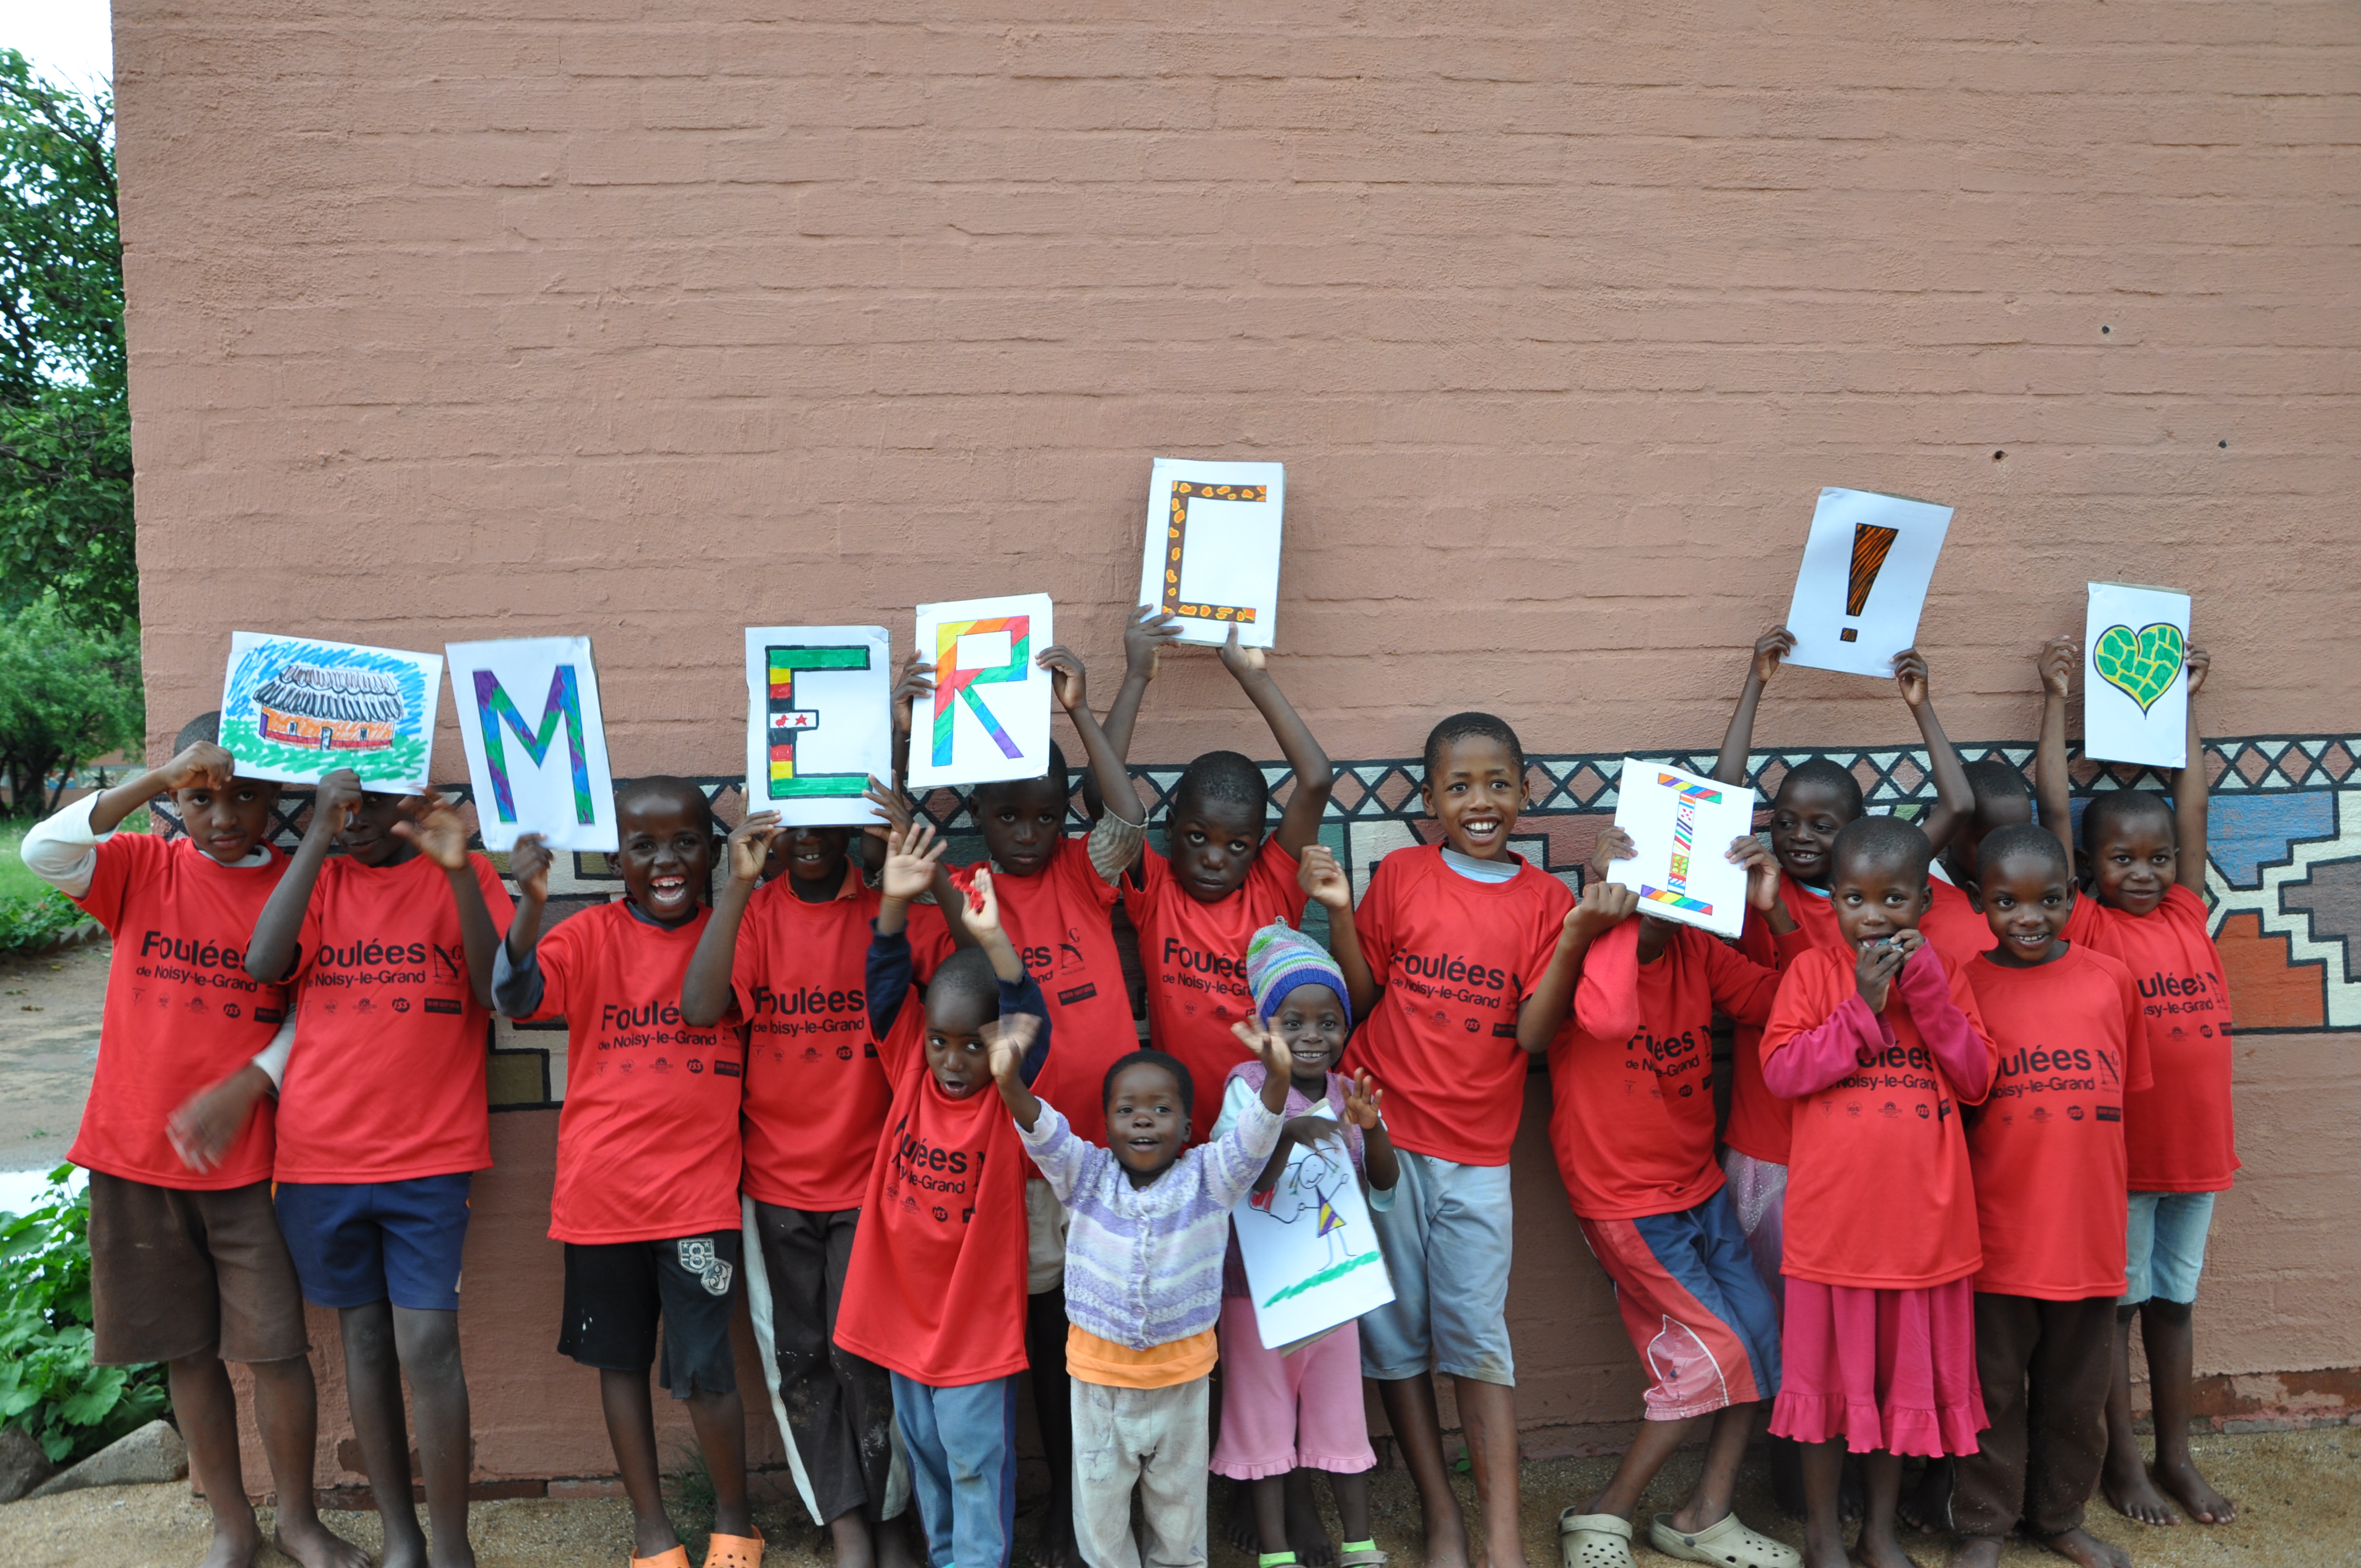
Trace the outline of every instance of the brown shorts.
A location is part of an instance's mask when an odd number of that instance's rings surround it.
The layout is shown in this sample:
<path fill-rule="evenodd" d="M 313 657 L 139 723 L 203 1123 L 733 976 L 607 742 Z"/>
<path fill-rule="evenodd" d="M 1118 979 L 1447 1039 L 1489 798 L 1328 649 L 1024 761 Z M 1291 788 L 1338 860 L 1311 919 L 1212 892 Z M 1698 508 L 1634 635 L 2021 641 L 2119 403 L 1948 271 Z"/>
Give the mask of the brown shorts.
<path fill-rule="evenodd" d="M 225 1362 L 267 1363 L 305 1354 L 309 1348 L 298 1280 L 271 1203 L 268 1181 L 224 1190 L 173 1190 L 92 1170 L 89 1175 L 94 1360 L 104 1365 L 164 1362 L 214 1350 Z"/>

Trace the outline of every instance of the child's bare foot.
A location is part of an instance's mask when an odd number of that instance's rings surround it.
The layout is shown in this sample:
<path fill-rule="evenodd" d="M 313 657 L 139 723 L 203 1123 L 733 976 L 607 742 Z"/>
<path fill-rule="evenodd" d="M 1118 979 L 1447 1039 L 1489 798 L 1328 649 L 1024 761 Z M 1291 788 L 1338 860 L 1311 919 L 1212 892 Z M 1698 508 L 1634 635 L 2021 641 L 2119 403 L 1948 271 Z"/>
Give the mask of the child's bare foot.
<path fill-rule="evenodd" d="M 258 1526 L 249 1514 L 242 1528 L 233 1528 L 217 1519 L 208 1552 L 199 1568 L 247 1568 L 259 1550 L 262 1539 Z"/>
<path fill-rule="evenodd" d="M 1905 1552 L 1895 1539 L 1873 1540 L 1865 1530 L 1854 1549 L 1854 1560 L 1863 1568 L 1920 1568 L 1916 1560 Z"/>
<path fill-rule="evenodd" d="M 1299 1468 L 1290 1474 L 1286 1487 L 1288 1545 L 1304 1568 L 1324 1568 L 1335 1561 L 1335 1547 L 1326 1532 L 1312 1488 L 1310 1472 Z"/>
<path fill-rule="evenodd" d="M 1946 1459 L 1929 1460 L 1916 1491 L 1898 1503 L 1896 1512 L 1902 1523 L 1924 1534 L 1940 1533 L 1949 1528 L 1950 1498 L 1955 1479 L 1954 1466 Z"/>
<path fill-rule="evenodd" d="M 2088 1568 L 2133 1568 L 2133 1559 L 2124 1549 L 2092 1536 L 2084 1529 L 2077 1528 L 2054 1536 L 2035 1538 L 2048 1550 Z"/>
<path fill-rule="evenodd" d="M 2220 1495 L 2200 1473 L 2191 1459 L 2184 1453 L 2170 1460 L 2160 1460 L 2154 1471 L 2154 1478 L 2198 1523 L 2223 1524 L 2234 1521 L 2237 1513 L 2234 1503 Z"/>
<path fill-rule="evenodd" d="M 1423 1558 L 1426 1568 L 1470 1568 L 1469 1543 L 1465 1519 L 1456 1507 L 1443 1510 L 1429 1510 L 1426 1521 L 1426 1547 Z"/>
<path fill-rule="evenodd" d="M 328 1530 L 315 1517 L 305 1519 L 280 1518 L 273 1533 L 273 1545 L 305 1568 L 370 1568 L 368 1552 Z"/>
<path fill-rule="evenodd" d="M 461 1540 L 453 1542 L 447 1549 L 439 1541 L 435 1543 L 428 1557 L 429 1568 L 477 1568 L 477 1561 L 470 1542 Z"/>
<path fill-rule="evenodd" d="M 1231 1486 L 1231 1505 L 1224 1533 L 1232 1545 L 1239 1551 L 1258 1555 L 1261 1549 L 1253 1500 L 1252 1483 L 1244 1481 L 1234 1481 Z"/>
<path fill-rule="evenodd" d="M 1947 1568 L 1996 1568 L 2000 1563 L 2003 1542 L 2000 1538 L 1990 1536 L 1967 1536 L 1961 1538 L 1947 1561 Z"/>
<path fill-rule="evenodd" d="M 2118 1466 L 2111 1455 L 2103 1476 L 2102 1492 L 2110 1505 L 2125 1517 L 2147 1525 L 2161 1527 L 2176 1527 L 2182 1521 L 2150 1477 L 2144 1464 L 2136 1458 L 2129 1466 Z"/>
<path fill-rule="evenodd" d="M 1061 1519 L 1054 1517 L 1046 1519 L 1029 1554 L 1036 1568 L 1076 1568 L 1080 1562 L 1070 1512 Z"/>

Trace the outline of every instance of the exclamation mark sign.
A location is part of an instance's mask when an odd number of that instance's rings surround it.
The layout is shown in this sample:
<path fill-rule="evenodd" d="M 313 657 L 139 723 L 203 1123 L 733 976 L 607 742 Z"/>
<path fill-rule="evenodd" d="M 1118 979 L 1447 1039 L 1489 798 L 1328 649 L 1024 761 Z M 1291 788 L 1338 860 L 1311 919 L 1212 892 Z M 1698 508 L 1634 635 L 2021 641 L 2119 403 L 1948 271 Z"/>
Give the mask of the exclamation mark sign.
<path fill-rule="evenodd" d="M 1856 523 L 1849 576 L 1846 613 L 1849 618 L 1860 617 L 1878 575 L 1900 531 L 1894 528 Z M 1850 643 L 1858 641 L 1859 628 L 1848 625 L 1839 631 L 1840 641 Z"/>

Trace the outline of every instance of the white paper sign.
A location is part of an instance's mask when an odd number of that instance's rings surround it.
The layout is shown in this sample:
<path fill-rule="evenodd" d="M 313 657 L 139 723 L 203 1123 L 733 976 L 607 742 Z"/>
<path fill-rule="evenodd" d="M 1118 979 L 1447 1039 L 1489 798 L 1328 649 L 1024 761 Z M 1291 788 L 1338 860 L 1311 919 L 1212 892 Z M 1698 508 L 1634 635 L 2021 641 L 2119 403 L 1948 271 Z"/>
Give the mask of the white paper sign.
<path fill-rule="evenodd" d="M 1607 880 L 1634 888 L 1642 897 L 1641 913 L 1697 927 L 1732 938 L 1740 935 L 1746 906 L 1747 873 L 1726 858 L 1732 840 L 1753 831 L 1755 793 L 1750 786 L 1727 784 L 1666 765 L 1626 757 L 1622 764 L 1614 823 L 1632 838 L 1637 857 L 1612 862 Z"/>
<path fill-rule="evenodd" d="M 2084 753 L 2091 758 L 2174 768 L 2186 766 L 2188 684 L 2184 669 L 2191 604 L 2189 595 L 2168 589 L 2093 581 L 2090 584 L 2084 642 Z"/>
<path fill-rule="evenodd" d="M 1039 777 L 1048 770 L 1052 677 L 1033 661 L 1054 641 L 1051 600 L 1048 595 L 1031 594 L 921 605 L 917 608 L 916 649 L 934 664 L 935 696 L 915 707 L 907 783 L 912 790 Z"/>
<path fill-rule="evenodd" d="M 892 780 L 891 663 L 889 633 L 878 626 L 748 627 L 743 634 L 748 702 L 746 811 L 775 810 L 785 826 L 863 825 L 880 817 L 863 797 L 869 777 Z"/>
<path fill-rule="evenodd" d="M 1282 533 L 1285 465 L 1274 463 L 1208 463 L 1157 458 L 1152 466 L 1139 603 L 1169 611 L 1179 620 L 1181 642 L 1221 645 L 1236 626 L 1242 646 L 1273 646 Z"/>
<path fill-rule="evenodd" d="M 1893 657 L 1916 642 L 1919 617 L 1953 511 L 1949 508 L 1887 495 L 1826 488 L 1819 494 L 1785 624 L 1796 640 L 1786 663 L 1883 677 L 1891 675 Z"/>
<path fill-rule="evenodd" d="M 1250 1193 L 1234 1207 L 1233 1217 L 1263 1344 L 1281 1350 L 1316 1337 L 1394 1299 L 1394 1293 L 1349 1155 L 1341 1142 L 1326 1140 L 1293 1147 L 1288 1165 L 1268 1193 Z"/>
<path fill-rule="evenodd" d="M 614 852 L 619 847 L 609 765 L 590 641 L 579 637 L 521 639 L 445 644 L 483 845 L 489 850 L 506 851 L 522 833 L 541 833 L 552 849 Z"/>
<path fill-rule="evenodd" d="M 310 784 L 338 769 L 351 769 L 372 792 L 415 794 L 426 789 L 444 661 L 438 655 L 235 630 L 221 705 L 220 743 L 235 757 L 241 777 Z"/>

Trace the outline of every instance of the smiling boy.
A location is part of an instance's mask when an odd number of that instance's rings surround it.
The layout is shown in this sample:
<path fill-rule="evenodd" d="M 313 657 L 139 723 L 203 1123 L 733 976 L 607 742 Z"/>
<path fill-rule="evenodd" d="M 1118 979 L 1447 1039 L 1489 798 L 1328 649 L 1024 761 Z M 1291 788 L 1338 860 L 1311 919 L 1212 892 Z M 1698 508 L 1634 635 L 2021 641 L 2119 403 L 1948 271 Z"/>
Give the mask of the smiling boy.
<path fill-rule="evenodd" d="M 269 1080 L 259 1062 L 284 1020 L 284 991 L 244 973 L 242 951 L 287 861 L 269 843 L 279 784 L 237 777 L 212 712 L 184 726 L 170 761 L 67 806 L 27 831 L 19 851 L 26 867 L 63 893 L 115 937 L 94 1076 L 70 1160 L 89 1171 L 93 1360 L 103 1365 L 166 1362 L 175 1417 L 212 1516 L 211 1568 L 247 1563 L 262 1540 L 242 1474 L 236 1398 L 225 1362 L 247 1364 L 257 1382 L 256 1414 L 279 1497 L 277 1544 L 307 1568 L 365 1568 L 366 1552 L 324 1530 L 311 1503 L 317 1401 L 297 1277 L 269 1201 L 274 1122 L 268 1103 L 246 1115 Z M 129 815 L 169 792 L 188 837 L 115 831 Z M 215 1136 L 200 1129 L 232 1079 L 242 1100 Z"/>
<path fill-rule="evenodd" d="M 1530 1051 L 1543 1048 L 1565 1017 L 1580 960 L 1571 917 L 1576 901 L 1562 882 L 1511 852 L 1508 844 L 1525 798 L 1525 756 L 1514 730 L 1495 716 L 1469 711 L 1438 722 L 1426 740 L 1422 801 L 1441 826 L 1444 842 L 1392 851 L 1377 864 L 1357 913 L 1340 869 L 1324 847 L 1306 849 L 1302 877 L 1329 914 L 1334 948 L 1362 1024 L 1346 1054 L 1349 1069 L 1367 1071 L 1383 1091 L 1401 1169 L 1393 1206 L 1372 1218 L 1393 1275 L 1396 1300 L 1361 1319 L 1364 1375 L 1378 1381 L 1390 1422 L 1419 1486 L 1426 1529 L 1425 1561 L 1438 1568 L 1458 1568 L 1469 1559 L 1465 1524 L 1444 1467 L 1433 1374 L 1452 1375 L 1480 1498 L 1490 1568 L 1521 1568 L 1513 1354 L 1504 1319 L 1513 1227 L 1509 1157 L 1521 1117 Z"/>
<path fill-rule="evenodd" d="M 742 1036 L 734 1013 L 710 1027 L 692 1027 L 680 1011 L 683 979 L 706 922 L 715 833 L 705 795 L 688 780 L 654 775 L 619 784 L 614 798 L 625 899 L 583 910 L 542 937 L 551 852 L 537 834 L 522 835 L 511 852 L 511 873 L 521 892 L 514 920 L 496 956 L 493 997 L 502 1014 L 522 1020 L 565 1016 L 568 1030 L 567 1091 L 559 1125 L 550 1235 L 566 1245 L 560 1353 L 598 1372 L 607 1429 L 633 1515 L 634 1561 L 657 1568 L 687 1568 L 687 1556 L 665 1511 L 648 1375 L 662 1331 L 662 1385 L 686 1405 L 717 1497 L 708 1568 L 758 1568 L 763 1548 L 746 1505 L 743 1413 L 730 1337 L 741 1254 Z"/>

